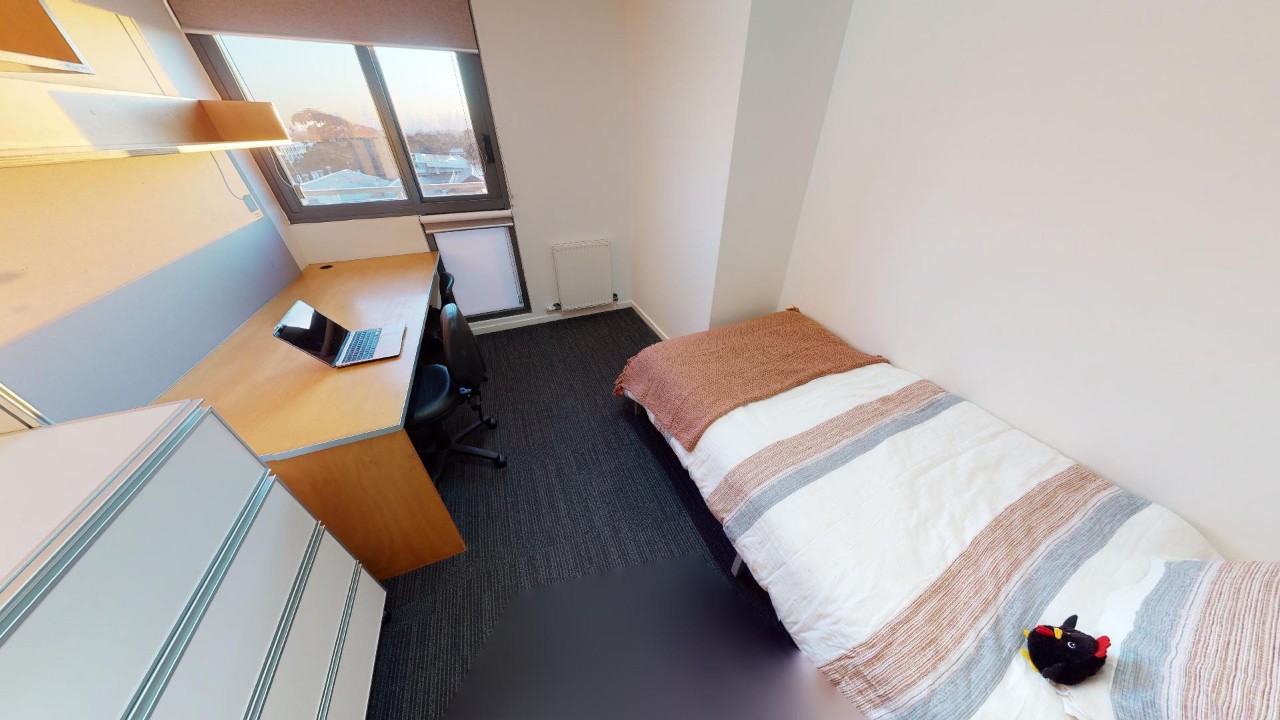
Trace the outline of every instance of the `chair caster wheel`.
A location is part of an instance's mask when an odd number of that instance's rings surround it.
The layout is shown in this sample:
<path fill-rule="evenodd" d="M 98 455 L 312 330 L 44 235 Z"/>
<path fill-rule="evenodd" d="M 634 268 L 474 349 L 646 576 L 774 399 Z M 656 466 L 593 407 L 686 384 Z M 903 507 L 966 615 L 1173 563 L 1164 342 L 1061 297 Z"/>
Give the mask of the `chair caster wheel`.
<path fill-rule="evenodd" d="M 500 455 L 497 459 L 493 461 L 496 468 L 505 468 L 507 465 L 507 459 L 504 455 Z"/>
<path fill-rule="evenodd" d="M 498 426 L 498 422 L 495 418 L 489 417 L 484 419 L 484 425 L 489 429 L 494 429 Z"/>

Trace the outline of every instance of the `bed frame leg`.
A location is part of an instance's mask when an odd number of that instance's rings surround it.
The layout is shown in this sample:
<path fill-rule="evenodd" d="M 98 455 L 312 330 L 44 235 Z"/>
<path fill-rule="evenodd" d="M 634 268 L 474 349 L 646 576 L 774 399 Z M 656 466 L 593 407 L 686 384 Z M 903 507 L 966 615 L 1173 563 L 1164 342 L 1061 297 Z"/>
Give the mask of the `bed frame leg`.
<path fill-rule="evenodd" d="M 738 555 L 735 554 L 731 567 L 731 574 L 735 577 L 739 577 L 741 573 L 743 565 L 742 558 Z"/>

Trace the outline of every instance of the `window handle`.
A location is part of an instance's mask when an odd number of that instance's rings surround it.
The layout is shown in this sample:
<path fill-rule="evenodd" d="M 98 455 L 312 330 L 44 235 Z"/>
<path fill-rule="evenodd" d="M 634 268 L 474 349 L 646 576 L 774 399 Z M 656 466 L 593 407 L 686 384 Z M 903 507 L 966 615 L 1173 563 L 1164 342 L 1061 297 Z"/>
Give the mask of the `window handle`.
<path fill-rule="evenodd" d="M 486 163 L 491 164 L 496 163 L 496 160 L 490 135 L 486 134 L 482 134 L 480 138 L 481 140 L 483 152 Z"/>

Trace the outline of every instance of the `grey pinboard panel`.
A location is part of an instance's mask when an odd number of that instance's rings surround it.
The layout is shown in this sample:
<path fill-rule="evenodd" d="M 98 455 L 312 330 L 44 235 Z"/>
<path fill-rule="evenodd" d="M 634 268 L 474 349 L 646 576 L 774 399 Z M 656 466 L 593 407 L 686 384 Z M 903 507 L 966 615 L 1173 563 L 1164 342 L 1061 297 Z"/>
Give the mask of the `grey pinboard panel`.
<path fill-rule="evenodd" d="M 149 404 L 299 274 L 298 268 L 271 222 L 264 217 L 196 251 L 150 273 L 0 348 L 0 380 L 54 421 L 64 421 Z"/>

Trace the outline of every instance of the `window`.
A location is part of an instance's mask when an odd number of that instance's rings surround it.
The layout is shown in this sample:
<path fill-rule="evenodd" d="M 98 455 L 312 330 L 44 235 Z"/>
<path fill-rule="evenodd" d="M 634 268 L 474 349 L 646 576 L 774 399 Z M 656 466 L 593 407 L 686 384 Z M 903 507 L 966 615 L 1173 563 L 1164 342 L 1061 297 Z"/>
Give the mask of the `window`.
<path fill-rule="evenodd" d="M 528 306 L 511 227 L 487 228 L 435 233 L 435 243 L 448 270 L 459 279 L 454 293 L 459 307 L 465 309 L 468 317 L 490 317 L 508 314 L 512 311 L 527 312 Z"/>
<path fill-rule="evenodd" d="M 487 155 L 493 153 L 487 144 L 491 140 L 478 141 L 470 120 L 471 115 L 465 93 L 457 54 L 453 52 L 396 48 L 375 48 L 375 54 L 413 165 L 419 193 L 423 197 L 484 195 L 488 193 L 485 170 Z"/>
<path fill-rule="evenodd" d="M 334 43 L 229 35 L 190 37 L 221 93 L 228 99 L 273 101 L 288 129 L 292 144 L 253 151 L 292 223 L 398 215 L 416 215 L 502 209 L 509 207 L 479 60 L 474 54 L 438 50 L 371 47 Z"/>
<path fill-rule="evenodd" d="M 326 43 L 223 35 L 218 41 L 244 99 L 273 102 L 285 123 L 293 144 L 272 148 L 279 173 L 288 181 L 292 199 L 305 207 L 407 199 L 402 180 L 358 58 L 351 46 Z"/>

